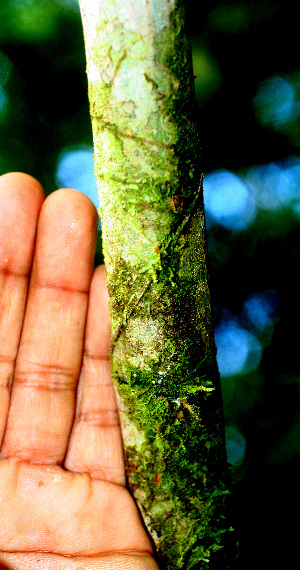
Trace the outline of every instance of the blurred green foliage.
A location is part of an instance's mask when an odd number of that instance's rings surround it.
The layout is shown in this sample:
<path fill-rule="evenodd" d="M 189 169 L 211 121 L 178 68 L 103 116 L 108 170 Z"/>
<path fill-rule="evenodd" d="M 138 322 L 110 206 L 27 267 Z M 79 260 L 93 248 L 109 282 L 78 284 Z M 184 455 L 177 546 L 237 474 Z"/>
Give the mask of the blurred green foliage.
<path fill-rule="evenodd" d="M 297 536 L 295 505 L 298 499 L 300 435 L 299 406 L 299 278 L 300 156 L 300 74 L 297 3 L 288 1 L 257 0 L 253 2 L 214 0 L 199 3 L 189 0 L 189 24 L 191 29 L 199 130 L 203 148 L 203 168 L 207 175 L 206 191 L 211 289 L 221 365 L 229 466 L 232 477 L 234 524 L 239 533 L 241 570 L 259 567 L 278 568 L 282 559 L 284 568 L 295 567 Z M 79 10 L 77 0 L 0 0 L 0 172 L 24 171 L 36 177 L 43 185 L 47 194 L 64 181 L 57 173 L 60 158 L 75 149 L 92 149 L 92 136 L 88 107 L 84 47 Z M 221 190 L 213 185 L 221 176 L 229 182 L 224 195 L 213 201 L 214 192 Z M 238 223 L 250 208 L 252 213 L 242 225 Z M 97 262 L 102 261 L 100 231 Z"/>
<path fill-rule="evenodd" d="M 15 170 L 24 171 L 37 177 L 48 192 L 55 189 L 55 169 L 59 152 L 66 146 L 86 143 L 92 145 L 92 140 L 87 97 L 87 84 L 85 70 L 85 57 L 81 23 L 77 3 L 57 0 L 1 0 L 0 9 L 0 51 L 6 62 L 6 72 L 5 93 L 7 101 L 0 120 L 0 168 L 2 172 Z"/>

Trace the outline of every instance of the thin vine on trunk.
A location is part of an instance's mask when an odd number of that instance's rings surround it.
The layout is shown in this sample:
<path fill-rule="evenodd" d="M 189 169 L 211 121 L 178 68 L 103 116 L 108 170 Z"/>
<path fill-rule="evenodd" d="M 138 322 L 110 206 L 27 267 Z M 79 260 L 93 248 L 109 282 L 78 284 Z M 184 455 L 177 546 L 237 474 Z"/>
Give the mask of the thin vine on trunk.
<path fill-rule="evenodd" d="M 112 332 L 111 356 L 113 377 L 118 395 L 126 461 L 128 484 L 155 545 L 161 569 L 227 568 L 226 542 L 230 531 L 227 516 L 226 458 L 224 450 L 223 416 L 219 377 L 216 361 L 206 263 L 206 238 L 199 142 L 194 115 L 194 86 L 190 44 L 186 29 L 185 1 L 179 0 L 80 0 L 86 50 L 90 108 L 94 139 L 95 161 L 103 236 L 103 248 L 107 272 Z"/>

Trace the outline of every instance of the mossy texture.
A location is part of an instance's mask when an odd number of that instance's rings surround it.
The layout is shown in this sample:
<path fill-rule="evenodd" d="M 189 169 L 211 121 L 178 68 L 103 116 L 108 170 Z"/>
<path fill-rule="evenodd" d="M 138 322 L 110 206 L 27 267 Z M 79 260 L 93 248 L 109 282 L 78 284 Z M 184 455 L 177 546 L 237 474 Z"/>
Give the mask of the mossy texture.
<path fill-rule="evenodd" d="M 183 0 L 80 0 L 86 47 L 90 105 L 95 147 L 95 169 L 98 183 L 104 254 L 107 273 L 112 332 L 112 371 L 118 394 L 125 451 L 128 482 L 155 545 L 161 569 L 226 568 L 225 543 L 229 532 L 226 511 L 227 496 L 222 407 L 214 344 L 206 266 L 206 242 L 199 146 L 194 117 L 194 93 L 190 46 L 185 27 L 185 8 Z"/>

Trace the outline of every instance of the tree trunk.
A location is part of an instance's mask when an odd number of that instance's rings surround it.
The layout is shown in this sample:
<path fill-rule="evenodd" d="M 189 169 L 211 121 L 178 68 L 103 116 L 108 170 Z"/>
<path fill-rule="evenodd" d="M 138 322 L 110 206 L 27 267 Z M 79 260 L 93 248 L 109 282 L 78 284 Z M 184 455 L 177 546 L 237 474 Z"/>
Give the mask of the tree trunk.
<path fill-rule="evenodd" d="M 117 387 L 125 452 L 128 484 L 155 545 L 160 568 L 227 568 L 224 544 L 229 531 L 226 516 L 227 497 L 222 405 L 213 334 L 206 264 L 206 240 L 199 147 L 194 114 L 194 88 L 190 44 L 186 33 L 185 2 L 181 0 L 80 0 L 86 50 L 90 107 L 95 149 L 95 168 L 98 185 L 103 236 L 103 246 L 109 291 L 112 334 L 111 354 L 113 378 Z"/>

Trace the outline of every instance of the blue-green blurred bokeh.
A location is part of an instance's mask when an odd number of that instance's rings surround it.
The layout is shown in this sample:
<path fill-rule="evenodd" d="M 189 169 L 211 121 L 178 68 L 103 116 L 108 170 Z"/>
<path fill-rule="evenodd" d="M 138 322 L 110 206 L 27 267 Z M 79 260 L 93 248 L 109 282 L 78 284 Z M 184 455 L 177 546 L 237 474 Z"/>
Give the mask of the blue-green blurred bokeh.
<path fill-rule="evenodd" d="M 234 525 L 239 535 L 241 569 L 279 567 L 281 559 L 285 568 L 294 567 L 297 539 L 297 514 L 300 438 L 299 391 L 299 291 L 300 153 L 300 71 L 297 6 L 295 2 L 259 0 L 252 2 L 214 0 L 200 3 L 189 1 L 189 24 L 191 29 L 199 132 L 203 148 L 204 190 L 208 232 L 210 281 L 214 308 L 215 332 L 225 409 L 227 452 L 232 484 Z M 92 137 L 88 106 L 83 37 L 77 0 L 0 0 L 0 174 L 11 171 L 24 171 L 34 176 L 42 183 L 47 194 L 59 187 L 70 186 L 87 193 L 97 205 L 97 195 L 93 167 Z M 100 222 L 97 262 L 102 262 Z"/>

